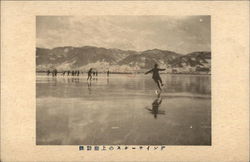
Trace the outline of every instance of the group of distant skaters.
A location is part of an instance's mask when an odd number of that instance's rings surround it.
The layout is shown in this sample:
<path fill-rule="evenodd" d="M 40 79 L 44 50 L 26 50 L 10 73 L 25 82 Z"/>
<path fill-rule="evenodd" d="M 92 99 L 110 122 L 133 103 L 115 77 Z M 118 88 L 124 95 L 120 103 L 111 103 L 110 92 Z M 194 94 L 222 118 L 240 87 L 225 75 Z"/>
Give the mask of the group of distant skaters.
<path fill-rule="evenodd" d="M 48 77 L 49 76 L 51 72 L 52 77 L 53 76 L 57 76 L 58 71 L 55 69 L 51 71 L 49 69 L 47 72 Z"/>
<path fill-rule="evenodd" d="M 97 71 L 93 71 L 93 68 L 90 68 L 88 72 L 88 76 L 87 80 L 91 80 L 92 78 L 92 76 L 98 76 L 98 72 Z M 110 73 L 108 69 L 107 74 L 107 76 L 108 78 Z"/>
<path fill-rule="evenodd" d="M 161 92 L 163 84 L 163 83 L 159 73 L 159 71 L 163 71 L 167 69 L 162 69 L 158 68 L 158 64 L 156 64 L 155 63 L 154 68 L 153 68 L 145 73 L 145 74 L 152 73 L 152 78 L 155 82 L 160 90 Z M 67 70 L 69 71 L 63 71 L 62 74 L 64 76 L 67 74 L 68 77 L 71 73 L 72 76 L 78 76 L 80 75 L 80 71 L 78 70 L 71 70 L 73 71 Z M 98 72 L 92 68 L 90 68 L 88 72 L 88 75 L 87 80 L 91 80 L 92 78 L 92 76 L 98 76 Z M 48 77 L 49 76 L 51 72 L 52 76 L 57 76 L 58 71 L 55 69 L 51 71 L 49 69 L 47 72 Z M 107 72 L 107 76 L 109 77 L 110 71 L 109 73 L 109 69 Z M 81 72 L 82 74 L 84 73 L 82 72 Z"/>
<path fill-rule="evenodd" d="M 84 74 L 84 72 L 80 72 L 79 70 L 71 70 L 73 71 L 67 70 L 69 71 L 64 71 L 62 72 L 62 76 L 66 76 L 64 75 L 71 76 L 69 75 L 74 76 L 79 76 L 80 74 Z M 92 69 L 94 68 L 90 68 L 90 70 L 88 72 L 88 76 L 87 80 L 91 80 L 93 76 L 97 76 L 96 77 L 98 76 L 98 71 L 94 70 Z M 58 72 L 57 69 L 55 69 L 51 71 L 49 70 L 47 71 L 47 75 L 48 77 L 51 73 L 52 76 L 57 76 Z M 110 73 L 108 69 L 107 74 L 108 77 Z"/>
<path fill-rule="evenodd" d="M 70 75 L 73 76 L 79 76 L 80 75 L 80 71 L 78 70 L 74 70 L 76 71 L 63 71 L 62 74 L 64 77 L 65 75 L 70 76 Z M 57 76 L 58 72 L 57 69 L 55 69 L 51 71 L 49 69 L 47 72 L 48 77 L 51 73 L 52 76 Z M 83 72 L 82 73 L 83 75 Z"/>

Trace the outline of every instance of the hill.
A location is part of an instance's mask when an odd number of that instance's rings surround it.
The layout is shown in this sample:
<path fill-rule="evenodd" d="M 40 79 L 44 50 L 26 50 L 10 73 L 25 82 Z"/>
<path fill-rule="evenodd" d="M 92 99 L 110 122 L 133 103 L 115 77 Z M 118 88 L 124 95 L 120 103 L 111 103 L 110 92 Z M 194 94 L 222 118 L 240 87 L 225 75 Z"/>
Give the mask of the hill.
<path fill-rule="evenodd" d="M 115 64 L 129 55 L 134 55 L 139 53 L 135 51 L 128 51 L 117 49 L 112 49 L 100 48 L 91 46 L 77 47 L 72 47 L 68 46 L 66 47 L 59 47 L 51 49 L 39 48 L 36 49 L 36 60 L 37 70 L 42 70 L 50 68 L 69 69 L 75 69 L 80 68 L 87 65 L 91 63 L 102 62 L 104 62 L 111 65 Z"/>
<path fill-rule="evenodd" d="M 51 49 L 39 48 L 36 49 L 36 71 L 44 71 L 55 68 L 60 71 L 77 69 L 79 70 L 86 71 L 90 68 L 94 68 L 101 72 L 102 71 L 107 71 L 107 69 L 114 72 L 132 72 L 136 71 L 138 72 L 142 72 L 153 67 L 156 62 L 162 68 L 167 68 L 170 72 L 174 69 L 180 71 L 186 70 L 191 71 L 195 71 L 199 67 L 205 67 L 210 69 L 211 65 L 211 52 L 202 51 L 190 53 L 185 55 L 166 50 L 154 49 L 140 52 L 128 50 L 113 49 L 109 49 L 100 47 L 87 46 L 81 47 L 75 47 L 68 46 L 64 47 L 59 47 Z"/>
<path fill-rule="evenodd" d="M 152 65 L 156 64 L 156 63 L 162 66 L 167 66 L 171 65 L 173 61 L 177 58 L 181 56 L 182 55 L 171 51 L 167 51 L 156 49 L 152 49 L 154 50 L 147 50 L 138 55 L 131 55 L 127 57 L 119 62 L 118 63 L 119 65 L 123 65 L 138 66 L 138 67 L 143 69 L 152 68 Z"/>
<path fill-rule="evenodd" d="M 209 64 L 210 66 L 211 62 L 211 52 L 206 52 L 202 51 L 200 52 L 196 52 L 190 53 L 186 55 L 181 56 L 177 58 L 173 61 L 171 66 L 174 67 L 183 67 L 188 66 L 192 67 L 201 66 L 205 66 Z"/>

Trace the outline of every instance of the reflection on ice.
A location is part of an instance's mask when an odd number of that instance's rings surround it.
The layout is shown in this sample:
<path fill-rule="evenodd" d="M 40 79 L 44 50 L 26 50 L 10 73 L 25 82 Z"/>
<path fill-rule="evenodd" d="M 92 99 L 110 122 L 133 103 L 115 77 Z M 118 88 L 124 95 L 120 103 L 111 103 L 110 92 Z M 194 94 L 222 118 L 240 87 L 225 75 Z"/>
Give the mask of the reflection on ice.
<path fill-rule="evenodd" d="M 164 116 L 165 112 L 164 110 L 159 110 L 159 106 L 161 105 L 162 101 L 162 99 L 160 95 L 162 94 L 160 93 L 159 93 L 156 91 L 158 94 L 157 93 L 157 98 L 153 101 L 152 105 L 152 109 L 148 109 L 150 108 L 146 107 L 147 111 L 148 110 L 153 114 L 155 119 L 157 118 L 157 114 L 163 114 Z"/>
<path fill-rule="evenodd" d="M 86 76 L 73 77 L 69 76 L 64 76 L 52 77 L 37 75 L 36 94 L 37 99 L 36 104 L 36 143 L 40 145 L 53 145 L 57 144 L 64 145 L 78 145 L 82 144 L 93 145 L 113 144 L 134 145 L 147 145 L 151 144 L 156 145 L 160 144 L 173 145 L 211 145 L 211 80 L 210 76 L 188 75 L 162 75 L 165 86 L 161 94 L 155 94 L 156 86 L 150 77 L 142 75 L 129 76 L 125 75 L 110 75 L 109 77 L 99 74 L 98 77 L 88 81 Z"/>

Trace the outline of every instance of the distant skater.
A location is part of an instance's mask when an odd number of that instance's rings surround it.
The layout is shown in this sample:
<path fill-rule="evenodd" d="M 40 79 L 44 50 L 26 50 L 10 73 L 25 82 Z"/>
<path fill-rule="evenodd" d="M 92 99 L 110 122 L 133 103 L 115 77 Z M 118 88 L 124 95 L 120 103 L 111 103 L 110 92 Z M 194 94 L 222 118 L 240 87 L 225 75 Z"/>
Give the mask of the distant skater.
<path fill-rule="evenodd" d="M 47 73 L 48 77 L 50 73 L 50 70 L 48 70 Z"/>
<path fill-rule="evenodd" d="M 92 68 L 90 68 L 90 70 L 88 72 L 88 76 L 87 80 L 91 79 L 90 80 L 93 78 L 92 77 Z"/>
<path fill-rule="evenodd" d="M 107 77 L 109 77 L 110 71 L 108 69 L 107 73 Z"/>
<path fill-rule="evenodd" d="M 153 69 L 150 70 L 145 73 L 146 74 L 153 72 L 151 73 L 153 73 L 152 78 L 156 83 L 159 89 L 162 90 L 161 87 L 162 86 L 163 86 L 162 80 L 160 76 L 159 71 L 163 71 L 167 69 L 160 69 L 158 68 L 158 64 L 155 64 Z"/>
<path fill-rule="evenodd" d="M 58 69 L 54 69 L 52 73 L 52 76 L 57 76 L 58 71 L 56 70 Z"/>

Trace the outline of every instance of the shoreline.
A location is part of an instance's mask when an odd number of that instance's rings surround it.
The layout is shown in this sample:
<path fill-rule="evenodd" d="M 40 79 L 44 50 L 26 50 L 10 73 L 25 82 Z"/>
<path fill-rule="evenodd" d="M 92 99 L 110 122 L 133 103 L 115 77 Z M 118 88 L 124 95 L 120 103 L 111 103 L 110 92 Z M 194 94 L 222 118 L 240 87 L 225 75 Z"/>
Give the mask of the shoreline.
<path fill-rule="evenodd" d="M 211 73 L 159 73 L 162 75 L 168 74 L 175 75 L 211 75 Z M 112 72 L 108 73 L 111 75 L 112 74 L 124 74 L 131 75 L 144 74 L 144 72 L 139 72 L 135 73 L 129 72 Z M 48 72 L 44 71 L 36 71 L 36 74 L 45 74 Z M 100 72 L 97 74 L 107 74 L 104 72 Z M 83 74 L 87 74 L 87 72 L 83 72 L 82 74 L 81 72 L 81 76 Z M 62 74 L 64 72 L 58 72 L 58 74 Z M 65 76 L 67 76 L 66 74 Z"/>

